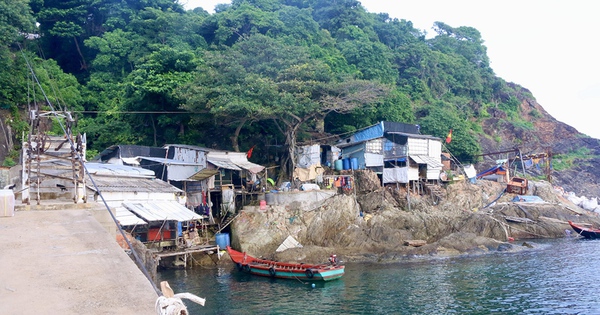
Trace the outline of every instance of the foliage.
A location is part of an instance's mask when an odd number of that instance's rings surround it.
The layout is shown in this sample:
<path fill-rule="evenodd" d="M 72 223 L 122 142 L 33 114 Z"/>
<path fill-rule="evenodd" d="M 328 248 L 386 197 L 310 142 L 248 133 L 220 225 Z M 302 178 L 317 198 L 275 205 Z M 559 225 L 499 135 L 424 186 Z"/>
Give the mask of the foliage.
<path fill-rule="evenodd" d="M 391 18 L 386 14 L 368 13 L 357 0 L 234 0 L 229 4 L 218 5 L 213 15 L 201 9 L 187 11 L 175 0 L 114 1 L 110 0 L 32 0 L 28 3 L 20 0 L 0 3 L 0 87 L 0 104 L 23 111 L 31 101 L 26 97 L 34 92 L 39 103 L 46 103 L 40 97 L 42 91 L 47 92 L 50 103 L 77 113 L 78 123 L 75 130 L 87 133 L 88 151 L 97 152 L 113 144 L 163 145 L 167 143 L 186 143 L 240 151 L 258 143 L 256 153 L 272 143 L 284 144 L 289 151 L 299 141 L 312 141 L 326 134 L 343 134 L 384 120 L 420 124 L 421 132 L 443 138 L 453 128 L 453 141 L 446 147 L 462 161 L 474 161 L 481 150 L 476 139 L 484 133 L 479 122 L 501 111 L 515 127 L 529 129 L 533 126 L 521 118 L 521 101 L 531 95 L 529 91 L 495 76 L 480 32 L 472 27 L 453 27 L 442 22 L 434 23 L 436 35 L 429 39 L 409 21 Z M 18 53 L 17 39 L 40 79 L 40 86 L 34 88 L 24 60 Z M 41 35 L 40 39 L 23 41 L 20 32 L 35 32 Z M 532 110 L 529 114 L 533 119 L 542 114 Z M 40 29 L 33 29 L 34 16 Z"/>
<path fill-rule="evenodd" d="M 0 47 L 4 47 L 11 44 L 22 34 L 32 33 L 34 29 L 34 20 L 32 14 L 31 8 L 28 6 L 26 1 L 18 0 L 9 0 L 0 2 Z"/>
<path fill-rule="evenodd" d="M 591 150 L 585 147 L 582 147 L 565 154 L 557 154 L 552 157 L 552 165 L 553 169 L 557 171 L 561 171 L 569 169 L 576 165 L 576 162 L 580 162 L 589 160 L 593 158 L 594 156 Z"/>
<path fill-rule="evenodd" d="M 442 101 L 438 101 L 437 103 L 422 109 L 418 113 L 417 123 L 421 126 L 421 132 L 425 134 L 429 134 L 445 139 L 450 130 L 452 130 L 452 137 L 451 142 L 445 146 L 462 162 L 477 162 L 477 155 L 481 153 L 481 149 L 467 121 L 460 119 L 456 111 L 451 110 L 448 105 Z"/>

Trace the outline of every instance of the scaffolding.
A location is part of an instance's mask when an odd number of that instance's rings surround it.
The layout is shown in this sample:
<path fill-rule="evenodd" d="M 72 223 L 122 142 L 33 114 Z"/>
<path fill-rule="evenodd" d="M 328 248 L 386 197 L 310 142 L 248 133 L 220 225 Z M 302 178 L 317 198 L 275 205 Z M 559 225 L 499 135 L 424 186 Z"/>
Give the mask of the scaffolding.
<path fill-rule="evenodd" d="M 84 160 L 86 148 L 86 142 L 85 135 L 78 135 L 74 137 L 71 131 L 74 120 L 69 112 L 44 111 L 30 110 L 29 118 L 30 124 L 30 132 L 23 142 L 22 161 L 22 175 L 21 200 L 29 206 L 33 198 L 39 206 L 42 199 L 60 199 L 66 197 L 76 203 L 87 202 L 85 183 L 85 177 Z M 54 119 L 62 119 L 67 127 L 65 136 L 50 136 L 51 127 Z"/>

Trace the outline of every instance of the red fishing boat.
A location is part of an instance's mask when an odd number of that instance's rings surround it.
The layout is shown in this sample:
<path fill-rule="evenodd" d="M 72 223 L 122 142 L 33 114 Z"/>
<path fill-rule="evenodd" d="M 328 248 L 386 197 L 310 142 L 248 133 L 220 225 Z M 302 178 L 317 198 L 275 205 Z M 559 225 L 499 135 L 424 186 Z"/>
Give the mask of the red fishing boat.
<path fill-rule="evenodd" d="M 228 246 L 226 248 L 229 255 L 239 270 L 256 275 L 275 278 L 292 279 L 315 281 L 328 281 L 337 279 L 343 276 L 345 267 L 337 264 L 337 258 L 333 254 L 329 259 L 329 263 L 323 264 L 286 263 L 256 258 L 235 250 Z"/>
<path fill-rule="evenodd" d="M 584 237 L 589 239 L 593 239 L 600 238 L 600 229 L 589 228 L 578 225 L 570 221 L 568 221 L 569 224 L 575 232 Z"/>

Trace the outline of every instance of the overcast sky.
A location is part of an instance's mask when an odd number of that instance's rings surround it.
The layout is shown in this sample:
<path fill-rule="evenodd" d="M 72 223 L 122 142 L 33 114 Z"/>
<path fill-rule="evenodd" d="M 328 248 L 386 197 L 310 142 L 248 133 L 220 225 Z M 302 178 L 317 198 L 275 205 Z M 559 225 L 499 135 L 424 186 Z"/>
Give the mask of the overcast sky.
<path fill-rule="evenodd" d="M 411 21 L 415 27 L 435 36 L 432 28 L 434 21 L 441 21 L 453 27 L 466 26 L 473 27 L 480 31 L 489 56 L 492 68 L 497 75 L 507 81 L 516 83 L 530 90 L 540 105 L 555 118 L 574 127 L 579 131 L 592 137 L 600 139 L 600 115 L 596 116 L 596 107 L 600 99 L 600 64 L 597 59 L 600 54 L 600 23 L 596 22 L 597 8 L 596 1 L 578 0 L 569 1 L 559 0 L 512 0 L 494 1 L 468 0 L 419 0 L 415 1 L 363 0 L 361 2 L 368 12 L 378 13 L 383 12 L 387 13 L 392 17 Z M 225 0 L 179 0 L 189 9 L 201 7 L 212 13 L 217 3 L 231 3 Z"/>

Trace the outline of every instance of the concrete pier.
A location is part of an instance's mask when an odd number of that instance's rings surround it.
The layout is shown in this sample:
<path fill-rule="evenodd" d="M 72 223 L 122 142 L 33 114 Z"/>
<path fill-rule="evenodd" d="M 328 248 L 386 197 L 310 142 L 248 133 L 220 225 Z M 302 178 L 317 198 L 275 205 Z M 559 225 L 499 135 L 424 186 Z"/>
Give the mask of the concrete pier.
<path fill-rule="evenodd" d="M 158 296 L 151 283 L 116 242 L 114 237 L 103 226 L 96 217 L 103 217 L 99 209 L 44 210 L 39 206 L 29 210 L 16 211 L 15 217 L 0 217 L 0 314 L 155 314 L 154 304 Z"/>

